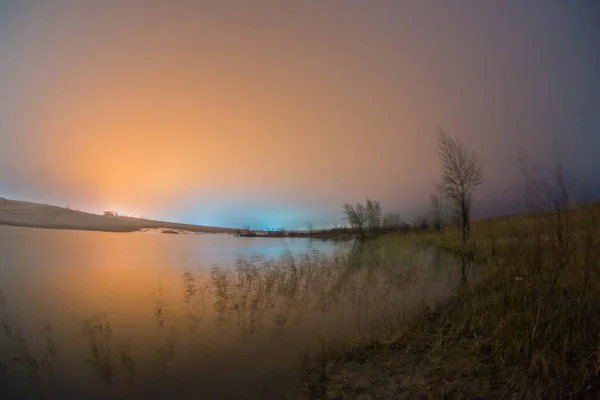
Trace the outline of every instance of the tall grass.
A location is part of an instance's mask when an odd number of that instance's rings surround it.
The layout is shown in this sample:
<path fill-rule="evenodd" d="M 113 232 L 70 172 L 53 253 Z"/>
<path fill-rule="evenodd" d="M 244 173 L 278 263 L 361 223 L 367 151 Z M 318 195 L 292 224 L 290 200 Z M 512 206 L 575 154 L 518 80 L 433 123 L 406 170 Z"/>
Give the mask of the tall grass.
<path fill-rule="evenodd" d="M 378 342 L 355 348 L 328 360 L 326 379 L 320 382 L 319 397 L 336 398 L 354 398 L 363 392 L 380 393 L 381 398 L 397 398 L 401 392 L 413 396 L 464 398 L 569 398 L 596 397 L 600 392 L 600 253 L 598 239 L 600 232 L 600 205 L 592 205 L 572 210 L 561 208 L 551 212 L 541 212 L 477 222 L 473 225 L 471 241 L 463 246 L 460 229 L 449 227 L 442 234 L 430 233 L 407 236 L 405 240 L 429 243 L 472 259 L 480 266 L 482 272 L 476 282 L 463 286 L 451 300 L 434 312 L 426 312 L 392 344 Z M 357 369 L 373 376 L 368 385 L 339 377 L 357 375 Z M 360 367 L 350 367 L 358 356 L 370 360 Z M 391 366 L 378 374 L 372 374 L 383 364 Z M 382 373 L 395 378 L 383 378 Z"/>

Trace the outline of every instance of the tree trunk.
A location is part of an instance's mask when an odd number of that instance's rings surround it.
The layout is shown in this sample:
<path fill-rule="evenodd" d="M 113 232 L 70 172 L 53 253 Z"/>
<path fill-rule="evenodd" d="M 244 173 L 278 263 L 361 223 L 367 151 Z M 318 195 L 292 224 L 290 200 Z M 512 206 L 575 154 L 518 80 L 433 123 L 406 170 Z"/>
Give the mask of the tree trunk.
<path fill-rule="evenodd" d="M 463 198 L 461 201 L 462 233 L 462 238 L 463 244 L 466 244 L 469 233 L 469 218 L 468 211 L 465 199 Z"/>

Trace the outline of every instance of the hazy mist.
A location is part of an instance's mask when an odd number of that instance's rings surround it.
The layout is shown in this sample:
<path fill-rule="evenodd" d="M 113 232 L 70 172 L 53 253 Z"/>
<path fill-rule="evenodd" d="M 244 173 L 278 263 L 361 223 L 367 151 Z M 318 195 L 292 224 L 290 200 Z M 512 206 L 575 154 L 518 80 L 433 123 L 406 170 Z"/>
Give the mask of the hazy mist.
<path fill-rule="evenodd" d="M 456 135 L 477 154 L 485 168 L 485 181 L 477 193 L 477 216 L 510 212 L 520 204 L 518 156 L 532 164 L 552 162 L 556 154 L 563 162 L 583 199 L 600 198 L 600 180 L 595 176 L 600 166 L 600 7 L 596 1 L 299 1 L 223 2 L 0 0 L 0 196 L 51 203 L 96 212 L 109 208 L 154 218 L 213 225 L 304 228 L 310 222 L 319 227 L 341 221 L 341 203 L 363 200 L 367 196 L 380 200 L 384 209 L 401 212 L 407 219 L 424 209 L 439 173 L 434 138 L 439 125 Z"/>

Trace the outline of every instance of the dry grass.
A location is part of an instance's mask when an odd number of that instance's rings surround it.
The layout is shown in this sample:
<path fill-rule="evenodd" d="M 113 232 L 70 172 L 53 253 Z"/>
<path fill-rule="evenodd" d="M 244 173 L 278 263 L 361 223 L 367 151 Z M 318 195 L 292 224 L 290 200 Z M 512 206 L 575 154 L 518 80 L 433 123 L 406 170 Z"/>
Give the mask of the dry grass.
<path fill-rule="evenodd" d="M 411 326 L 392 341 L 356 345 L 341 351 L 326 353 L 309 366 L 305 382 L 310 391 L 318 398 L 533 398 L 596 398 L 600 392 L 599 378 L 600 370 L 600 260 L 598 237 L 600 230 L 600 205 L 592 205 L 570 211 L 530 214 L 478 222 L 473 225 L 470 244 L 462 246 L 459 229 L 450 228 L 440 234 L 426 233 L 409 235 L 397 240 L 429 243 L 472 259 L 480 266 L 481 272 L 476 281 L 460 289 L 453 298 L 434 312 L 427 312 L 414 320 Z"/>

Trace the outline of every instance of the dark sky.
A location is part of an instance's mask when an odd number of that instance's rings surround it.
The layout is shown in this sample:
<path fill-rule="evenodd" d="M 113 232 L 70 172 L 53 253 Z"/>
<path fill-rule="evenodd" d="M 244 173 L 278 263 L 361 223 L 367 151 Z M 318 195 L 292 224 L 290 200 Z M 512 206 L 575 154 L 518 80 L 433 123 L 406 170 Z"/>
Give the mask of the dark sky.
<path fill-rule="evenodd" d="M 434 140 L 436 127 L 443 126 L 476 152 L 485 168 L 485 183 L 477 190 L 477 215 L 511 212 L 521 200 L 519 156 L 531 165 L 550 163 L 559 156 L 581 197 L 600 198 L 600 45 L 600 2 L 594 0 L 416 1 L 168 1 L 0 0 L 0 196 L 53 203 L 95 212 L 112 209 L 143 216 L 213 225 L 298 228 L 341 223 L 341 203 L 363 200 L 367 196 L 381 200 L 384 209 L 398 211 L 408 219 L 425 209 L 439 169 Z"/>

